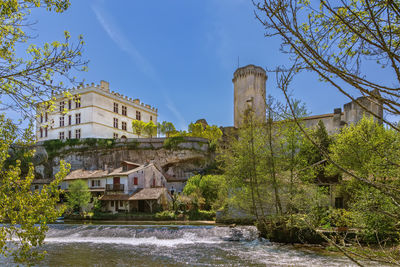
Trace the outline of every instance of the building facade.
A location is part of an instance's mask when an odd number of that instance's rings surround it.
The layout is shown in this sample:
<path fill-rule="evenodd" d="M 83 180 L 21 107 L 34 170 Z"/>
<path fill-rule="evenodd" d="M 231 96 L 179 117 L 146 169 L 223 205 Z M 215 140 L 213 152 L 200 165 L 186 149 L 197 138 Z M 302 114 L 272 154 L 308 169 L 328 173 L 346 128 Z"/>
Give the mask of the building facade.
<path fill-rule="evenodd" d="M 103 211 L 115 212 L 148 211 L 152 212 L 158 208 L 162 208 L 162 201 L 171 202 L 171 197 L 167 189 L 167 180 L 161 171 L 152 163 L 143 165 L 127 161 L 123 161 L 120 168 L 109 168 L 105 165 L 103 169 L 97 170 L 86 170 L 80 169 L 72 171 L 66 176 L 61 184 L 61 189 L 68 191 L 70 183 L 77 180 L 82 180 L 87 182 L 88 188 L 92 195 L 98 197 L 102 204 Z"/>
<path fill-rule="evenodd" d="M 258 66 L 252 65 L 248 65 L 240 68 L 235 71 L 233 80 L 234 86 L 234 127 L 239 129 L 244 119 L 246 109 L 252 109 L 259 120 L 266 121 L 266 84 L 267 76 L 265 70 Z M 361 120 L 364 115 L 369 116 L 372 114 L 366 112 L 356 101 L 352 101 L 343 105 L 343 108 L 335 108 L 333 113 L 311 116 L 302 118 L 307 128 L 311 128 L 317 125 L 320 119 L 324 124 L 329 134 L 337 133 L 336 132 L 345 125 L 356 123 Z M 363 96 L 355 99 L 364 107 L 381 118 L 383 117 L 383 106 L 374 98 Z M 376 121 L 381 122 L 377 117 L 373 117 Z"/>
<path fill-rule="evenodd" d="M 134 138 L 138 137 L 132 132 L 132 120 L 140 120 L 146 122 L 152 121 L 157 124 L 158 110 L 150 105 L 141 103 L 139 99 L 132 99 L 110 90 L 109 83 L 102 80 L 99 86 L 93 84 L 82 87 L 75 88 L 63 94 L 55 95 L 53 99 L 55 103 L 55 109 L 51 111 L 45 108 L 45 102 L 39 104 L 37 110 L 36 136 L 38 141 L 42 141 L 54 139 L 106 138 Z"/>

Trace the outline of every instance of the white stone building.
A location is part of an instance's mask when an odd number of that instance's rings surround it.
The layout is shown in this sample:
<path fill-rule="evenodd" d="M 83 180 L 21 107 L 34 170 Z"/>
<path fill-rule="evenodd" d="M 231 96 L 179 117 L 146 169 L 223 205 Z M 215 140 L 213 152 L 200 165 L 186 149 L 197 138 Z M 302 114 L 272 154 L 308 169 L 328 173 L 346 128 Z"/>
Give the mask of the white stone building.
<path fill-rule="evenodd" d="M 55 111 L 47 111 L 43 110 L 43 105 L 38 105 L 37 113 L 36 136 L 38 141 L 42 141 L 55 139 L 106 138 L 135 138 L 138 136 L 133 134 L 132 125 L 132 120 L 140 120 L 146 122 L 153 121 L 156 125 L 158 116 L 157 109 L 146 104 L 141 103 L 139 99 L 132 99 L 110 90 L 108 82 L 102 81 L 100 85 L 93 84 L 74 88 L 67 92 L 71 94 L 67 98 L 64 94 L 54 95 L 55 107 Z"/>

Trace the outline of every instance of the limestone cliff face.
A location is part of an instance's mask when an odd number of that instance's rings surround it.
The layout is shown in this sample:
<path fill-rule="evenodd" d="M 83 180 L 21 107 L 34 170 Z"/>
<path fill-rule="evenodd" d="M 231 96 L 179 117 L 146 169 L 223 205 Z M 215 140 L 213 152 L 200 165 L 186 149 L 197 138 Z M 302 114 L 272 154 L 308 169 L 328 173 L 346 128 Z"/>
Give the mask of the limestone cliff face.
<path fill-rule="evenodd" d="M 59 169 L 60 161 L 63 160 L 71 164 L 71 170 L 82 169 L 92 170 L 106 168 L 115 168 L 120 167 L 121 161 L 125 160 L 143 164 L 146 163 L 153 163 L 169 175 L 176 178 L 184 179 L 199 171 L 203 170 L 213 163 L 215 155 L 210 149 L 207 140 L 202 138 L 185 137 L 181 137 L 176 139 L 171 139 L 172 142 L 165 142 L 165 138 L 139 139 L 130 139 L 117 141 L 104 145 L 100 145 L 94 141 L 81 141 L 77 144 L 71 145 L 65 145 L 61 142 L 53 141 L 53 148 L 47 143 L 38 143 L 36 148 L 35 161 L 35 167 L 37 178 L 52 179 Z M 54 144 L 59 145 L 54 148 Z"/>

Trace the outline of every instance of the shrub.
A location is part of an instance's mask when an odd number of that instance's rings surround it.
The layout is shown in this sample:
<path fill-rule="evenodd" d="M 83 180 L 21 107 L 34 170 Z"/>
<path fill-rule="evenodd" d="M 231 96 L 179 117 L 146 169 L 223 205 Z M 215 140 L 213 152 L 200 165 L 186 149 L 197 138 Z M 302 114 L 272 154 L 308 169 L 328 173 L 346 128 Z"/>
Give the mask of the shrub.
<path fill-rule="evenodd" d="M 176 136 L 172 137 L 165 139 L 164 144 L 163 143 L 164 148 L 169 149 L 176 149 L 180 143 L 184 142 L 185 140 L 183 136 Z"/>
<path fill-rule="evenodd" d="M 160 212 L 159 212 L 155 214 L 155 218 L 161 220 L 175 220 L 176 218 L 176 214 L 172 211 L 162 211 Z"/>
<path fill-rule="evenodd" d="M 215 220 L 216 213 L 215 212 L 215 211 L 196 210 L 191 210 L 193 211 L 189 212 L 189 219 L 192 220 Z"/>

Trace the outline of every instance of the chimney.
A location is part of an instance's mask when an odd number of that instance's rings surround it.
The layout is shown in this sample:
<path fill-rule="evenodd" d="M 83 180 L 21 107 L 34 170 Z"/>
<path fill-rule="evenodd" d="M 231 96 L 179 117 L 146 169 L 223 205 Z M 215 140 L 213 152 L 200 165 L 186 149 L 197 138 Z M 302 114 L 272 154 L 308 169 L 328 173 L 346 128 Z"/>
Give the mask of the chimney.
<path fill-rule="evenodd" d="M 102 80 L 100 82 L 100 87 L 105 90 L 108 91 L 109 91 L 109 82 Z"/>

